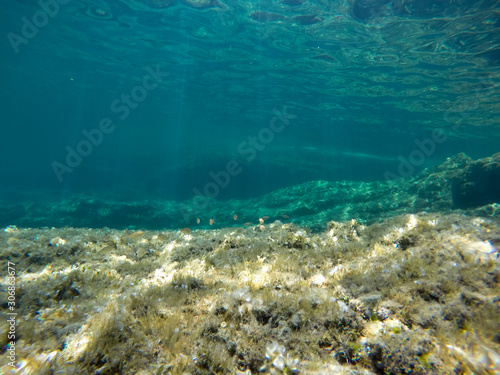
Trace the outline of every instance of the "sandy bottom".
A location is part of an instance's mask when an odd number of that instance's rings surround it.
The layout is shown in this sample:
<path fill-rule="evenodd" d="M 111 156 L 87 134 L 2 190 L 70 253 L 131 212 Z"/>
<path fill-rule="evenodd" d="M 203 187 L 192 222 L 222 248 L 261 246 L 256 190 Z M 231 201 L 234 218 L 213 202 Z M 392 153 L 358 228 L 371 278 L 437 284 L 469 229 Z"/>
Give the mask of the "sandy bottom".
<path fill-rule="evenodd" d="M 8 277 L 3 278 L 0 335 L 3 354 L 0 360 L 0 373 L 5 374 L 253 374 L 260 373 L 283 374 L 500 374 L 500 258 L 500 228 L 498 219 L 459 215 L 417 214 L 401 216 L 368 226 L 353 221 L 328 223 L 325 230 L 319 233 L 277 221 L 254 226 L 192 231 L 123 231 L 108 229 L 45 228 L 39 229 L 5 228 L 0 234 L 2 271 L 7 277 L 9 264 L 16 270 L 14 307 L 9 311 Z M 16 313 L 15 349 L 9 345 L 9 313 Z M 17 355 L 13 363 L 8 356 L 13 349 Z"/>

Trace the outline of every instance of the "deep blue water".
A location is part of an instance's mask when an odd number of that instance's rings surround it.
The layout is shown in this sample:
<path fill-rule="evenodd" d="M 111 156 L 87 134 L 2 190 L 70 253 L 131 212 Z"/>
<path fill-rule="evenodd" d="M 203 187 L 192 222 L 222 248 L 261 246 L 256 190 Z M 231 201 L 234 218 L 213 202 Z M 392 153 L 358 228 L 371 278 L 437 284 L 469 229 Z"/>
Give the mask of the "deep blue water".
<path fill-rule="evenodd" d="M 86 194 L 124 200 L 145 199 L 188 200 L 198 191 L 220 200 L 253 198 L 286 187 L 309 181 L 371 181 L 413 176 L 424 168 L 442 163 L 445 159 L 463 151 L 472 158 L 485 157 L 499 151 L 500 1 L 438 1 L 367 0 L 335 1 L 289 0 L 278 1 L 192 0 L 55 1 L 6 0 L 1 3 L 0 138 L 0 197 L 4 200 L 68 196 Z M 218 183 L 217 192 L 208 186 Z"/>

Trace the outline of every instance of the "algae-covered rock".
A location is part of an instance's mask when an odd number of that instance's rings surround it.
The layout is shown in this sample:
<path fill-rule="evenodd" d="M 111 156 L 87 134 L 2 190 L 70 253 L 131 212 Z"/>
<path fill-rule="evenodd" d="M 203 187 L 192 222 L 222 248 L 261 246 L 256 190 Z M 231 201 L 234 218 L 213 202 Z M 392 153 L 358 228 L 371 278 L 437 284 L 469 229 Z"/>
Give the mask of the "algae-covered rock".
<path fill-rule="evenodd" d="M 500 262 L 499 258 L 500 230 L 498 219 L 455 214 L 422 214 L 404 215 L 370 225 L 361 225 L 355 219 L 340 223 L 329 220 L 324 231 L 315 233 L 292 224 L 274 223 L 261 231 L 255 227 L 206 230 L 156 232 L 145 230 L 131 232 L 111 229 L 46 228 L 42 229 L 6 229 L 0 232 L 0 240 L 16 257 L 7 256 L 1 262 L 14 262 L 17 273 L 16 309 L 18 320 L 16 350 L 20 362 L 31 373 L 99 373 L 202 374 L 223 373 L 316 374 L 341 372 L 355 374 L 391 373 L 438 374 L 460 373 L 467 374 L 499 372 L 495 355 L 500 349 L 497 329 L 500 324 Z M 0 371 L 7 373 L 8 365 L 5 358 L 0 357 Z M 9 326 L 4 324 L 0 328 L 3 344 Z"/>
<path fill-rule="evenodd" d="M 487 204 L 500 202 L 500 152 L 490 157 L 480 159 L 467 165 L 463 171 L 459 171 L 458 175 L 452 180 L 452 196 L 454 206 L 458 208 L 464 208 L 482 206 Z"/>
<path fill-rule="evenodd" d="M 257 198 L 225 201 L 209 198 L 202 210 L 192 199 L 181 202 L 157 199 L 150 199 L 130 201 L 85 194 L 70 195 L 62 199 L 42 195 L 34 202 L 32 198 L 21 199 L 17 202 L 10 199 L 0 202 L 0 227 L 14 224 L 25 227 L 109 227 L 128 230 L 129 239 L 140 240 L 141 234 L 139 229 L 181 229 L 185 235 L 196 229 L 218 229 L 226 227 L 248 227 L 264 231 L 276 220 L 306 227 L 315 232 L 323 231 L 325 222 L 331 221 L 344 222 L 354 219 L 361 224 L 369 224 L 400 215 L 422 212 L 443 212 L 499 202 L 499 154 L 475 162 L 463 153 L 446 159 L 442 164 L 422 170 L 418 175 L 399 179 L 366 182 L 356 181 L 310 181 L 282 188 Z M 46 239 L 54 247 L 66 246 L 56 237 Z M 495 215 L 483 208 L 484 214 Z"/>

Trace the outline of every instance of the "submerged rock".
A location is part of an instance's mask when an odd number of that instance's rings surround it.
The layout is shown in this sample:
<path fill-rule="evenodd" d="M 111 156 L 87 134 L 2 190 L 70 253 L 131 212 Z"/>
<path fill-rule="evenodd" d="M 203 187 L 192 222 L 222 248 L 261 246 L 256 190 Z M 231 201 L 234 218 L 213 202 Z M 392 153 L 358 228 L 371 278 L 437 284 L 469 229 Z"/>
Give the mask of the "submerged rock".
<path fill-rule="evenodd" d="M 452 179 L 452 198 L 454 206 L 458 208 L 466 208 L 482 206 L 488 204 L 500 202 L 500 153 L 497 153 L 490 157 L 480 159 L 467 165 L 462 173 Z"/>
<path fill-rule="evenodd" d="M 27 197 L 19 202 L 8 200 L 0 201 L 0 226 L 15 225 L 22 227 L 90 227 L 97 228 L 108 227 L 124 229 L 128 228 L 132 234 L 140 228 L 164 230 L 185 228 L 184 233 L 189 230 L 240 226 L 249 227 L 256 224 L 255 230 L 266 231 L 275 219 L 309 228 L 315 232 L 321 231 L 329 220 L 344 222 L 354 219 L 363 224 L 372 224 L 398 215 L 422 212 L 448 212 L 452 210 L 473 207 L 476 215 L 493 216 L 498 207 L 475 208 L 480 205 L 499 201 L 499 154 L 475 162 L 463 153 L 449 158 L 442 164 L 423 170 L 416 176 L 387 181 L 362 182 L 358 181 L 310 181 L 276 190 L 266 195 L 250 199 L 223 201 L 208 199 L 205 209 L 199 209 L 194 200 L 180 202 L 161 199 L 135 200 L 131 201 L 84 194 L 75 194 L 63 199 L 43 195 L 34 202 L 32 197 Z M 411 241 L 403 240 L 400 244 L 403 249 L 411 248 Z M 298 236 L 294 241 L 288 240 L 291 244 L 301 240 Z M 351 236 L 355 236 L 355 227 Z"/>

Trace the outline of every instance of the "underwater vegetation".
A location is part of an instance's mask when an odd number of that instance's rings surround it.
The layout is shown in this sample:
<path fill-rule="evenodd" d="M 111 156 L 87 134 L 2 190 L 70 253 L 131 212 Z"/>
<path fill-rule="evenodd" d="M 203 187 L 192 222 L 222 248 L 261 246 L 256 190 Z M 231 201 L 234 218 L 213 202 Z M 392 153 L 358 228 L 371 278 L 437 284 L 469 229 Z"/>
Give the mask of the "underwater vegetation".
<path fill-rule="evenodd" d="M 352 0 L 330 1 L 296 0 L 244 1 L 218 0 L 16 0 L 0 2 L 4 31 L 2 123 L 3 136 L 0 192 L 0 265 L 4 271 L 0 280 L 0 375 L 107 375 L 322 374 L 381 375 L 500 375 L 500 159 L 499 146 L 500 0 Z"/>
<path fill-rule="evenodd" d="M 4 228 L 0 234 L 2 264 L 14 262 L 18 271 L 18 340 L 16 344 L 19 368 L 10 368 L 5 357 L 0 358 L 0 369 L 3 374 L 186 374 L 257 374 L 328 374 L 335 373 L 368 374 L 497 374 L 500 370 L 500 303 L 500 228 L 497 215 L 490 218 L 460 214 L 419 213 L 399 216 L 366 226 L 354 220 L 343 222 L 330 221 L 319 233 L 277 220 L 256 225 L 209 230 L 169 231 L 56 228 L 23 229 L 12 226 Z M 1 312 L 0 336 L 2 347 L 7 344 L 7 316 Z"/>

